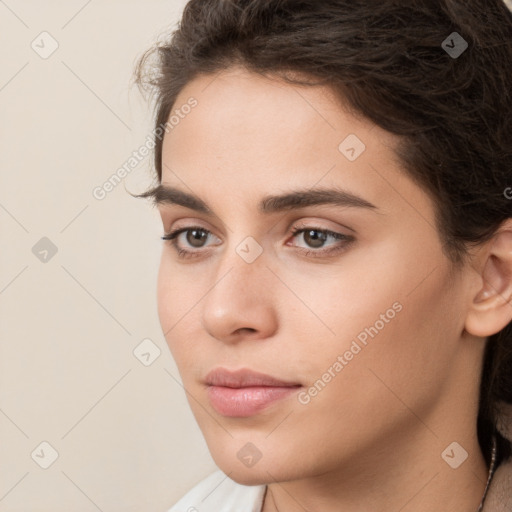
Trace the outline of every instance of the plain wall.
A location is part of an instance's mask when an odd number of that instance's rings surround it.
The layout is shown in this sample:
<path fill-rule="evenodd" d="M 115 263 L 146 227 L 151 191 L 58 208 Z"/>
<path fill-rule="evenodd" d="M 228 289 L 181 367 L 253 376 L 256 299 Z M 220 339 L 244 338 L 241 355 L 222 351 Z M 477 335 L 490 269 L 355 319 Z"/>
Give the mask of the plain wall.
<path fill-rule="evenodd" d="M 93 194 L 145 144 L 152 131 L 152 112 L 130 81 L 136 58 L 161 35 L 174 28 L 186 0 L 70 0 L 66 1 L 10 0 L 0 3 L 0 231 L 2 243 L 0 250 L 0 512 L 164 512 L 189 489 L 216 468 L 190 410 L 176 368 L 162 334 L 157 316 L 156 283 L 162 236 L 159 215 L 149 204 L 126 193 L 144 191 L 152 182 L 152 156 L 147 156 L 101 200 Z M 133 353 L 147 339 L 140 352 L 151 356 L 147 366 Z M 59 455 L 45 470 L 42 466 L 52 461 L 52 448 Z"/>
<path fill-rule="evenodd" d="M 21 1 L 0 2 L 1 63 L 0 72 L 0 231 L 2 239 L 0 254 L 0 512 L 165 511 L 193 485 L 216 469 L 190 410 L 178 372 L 163 337 L 157 315 L 156 280 L 162 241 L 159 214 L 145 200 L 132 198 L 127 192 L 140 193 L 152 184 L 152 156 L 147 156 L 101 200 L 93 196 L 94 189 L 103 185 L 146 141 L 152 130 L 152 112 L 130 81 L 136 58 L 161 35 L 173 28 L 185 4 L 183 0 L 119 1 Z M 150 338 L 151 355 L 160 349 L 161 355 L 146 367 L 132 352 L 143 340 Z M 51 461 L 52 449 L 40 444 L 47 441 L 59 456 L 46 470 L 41 466 Z M 58 49 L 48 57 L 47 53 L 58 43 Z"/>

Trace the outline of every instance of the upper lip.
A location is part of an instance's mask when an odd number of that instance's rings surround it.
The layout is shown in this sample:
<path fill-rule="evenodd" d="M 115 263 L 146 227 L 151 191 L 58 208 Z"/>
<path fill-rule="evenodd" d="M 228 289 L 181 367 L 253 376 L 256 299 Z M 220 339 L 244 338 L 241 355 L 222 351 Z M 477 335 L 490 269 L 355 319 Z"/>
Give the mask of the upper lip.
<path fill-rule="evenodd" d="M 214 369 L 208 373 L 205 379 L 206 384 L 210 385 L 235 388 L 260 386 L 277 387 L 289 387 L 300 386 L 300 384 L 295 382 L 289 382 L 281 380 L 265 374 L 248 369 L 230 370 L 220 367 Z"/>

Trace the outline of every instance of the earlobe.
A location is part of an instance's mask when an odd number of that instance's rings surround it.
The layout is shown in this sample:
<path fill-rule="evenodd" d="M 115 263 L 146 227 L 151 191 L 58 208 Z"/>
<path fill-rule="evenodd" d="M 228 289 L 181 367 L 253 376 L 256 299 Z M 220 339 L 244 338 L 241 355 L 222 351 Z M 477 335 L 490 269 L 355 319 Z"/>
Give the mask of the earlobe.
<path fill-rule="evenodd" d="M 497 333 L 512 321 L 512 219 L 508 219 L 499 229 L 492 239 L 487 244 L 481 274 L 482 285 L 476 294 L 472 299 L 466 320 L 465 330 L 471 334 L 481 337 L 487 337 Z"/>

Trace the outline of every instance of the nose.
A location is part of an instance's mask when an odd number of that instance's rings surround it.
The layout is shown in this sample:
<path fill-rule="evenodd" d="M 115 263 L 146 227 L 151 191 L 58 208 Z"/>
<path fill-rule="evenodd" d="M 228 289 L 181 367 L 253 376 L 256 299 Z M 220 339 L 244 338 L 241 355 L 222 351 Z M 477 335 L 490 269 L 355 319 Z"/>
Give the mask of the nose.
<path fill-rule="evenodd" d="M 272 336 L 277 329 L 277 311 L 273 302 L 275 295 L 276 277 L 267 267 L 264 252 L 255 260 L 249 263 L 242 258 L 233 248 L 224 254 L 212 281 L 209 285 L 209 290 L 202 302 L 202 325 L 209 335 L 221 341 L 232 343 L 245 339 L 262 339 Z"/>

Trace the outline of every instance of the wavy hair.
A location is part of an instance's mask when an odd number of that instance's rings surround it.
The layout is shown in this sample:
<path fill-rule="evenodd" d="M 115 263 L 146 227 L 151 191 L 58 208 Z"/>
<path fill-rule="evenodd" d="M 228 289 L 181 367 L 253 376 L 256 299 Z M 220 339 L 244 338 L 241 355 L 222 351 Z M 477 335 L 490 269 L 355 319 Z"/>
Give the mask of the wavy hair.
<path fill-rule="evenodd" d="M 155 100 L 155 127 L 165 125 L 181 90 L 197 75 L 216 73 L 236 65 L 265 76 L 278 77 L 292 84 L 329 86 L 339 98 L 380 127 L 399 136 L 400 144 L 396 151 L 407 174 L 430 195 L 436 207 L 436 224 L 445 253 L 457 269 L 467 260 L 469 246 L 481 244 L 489 240 L 505 220 L 512 217 L 512 202 L 504 192 L 512 183 L 512 14 L 501 0 L 300 0 L 189 0 L 177 28 L 164 40 L 157 42 L 138 58 L 134 78 L 142 93 Z M 500 401 L 512 403 L 512 322 L 487 340 L 482 371 L 477 425 L 478 441 L 489 464 L 492 436 L 495 431 Z M 509 441 L 497 431 L 498 461 L 509 459 L 512 449 Z M 154 164 L 158 182 L 162 177 L 162 137 L 155 137 Z M 454 31 L 468 44 L 467 49 L 459 55 L 449 53 L 445 47 L 454 48 Z"/>

